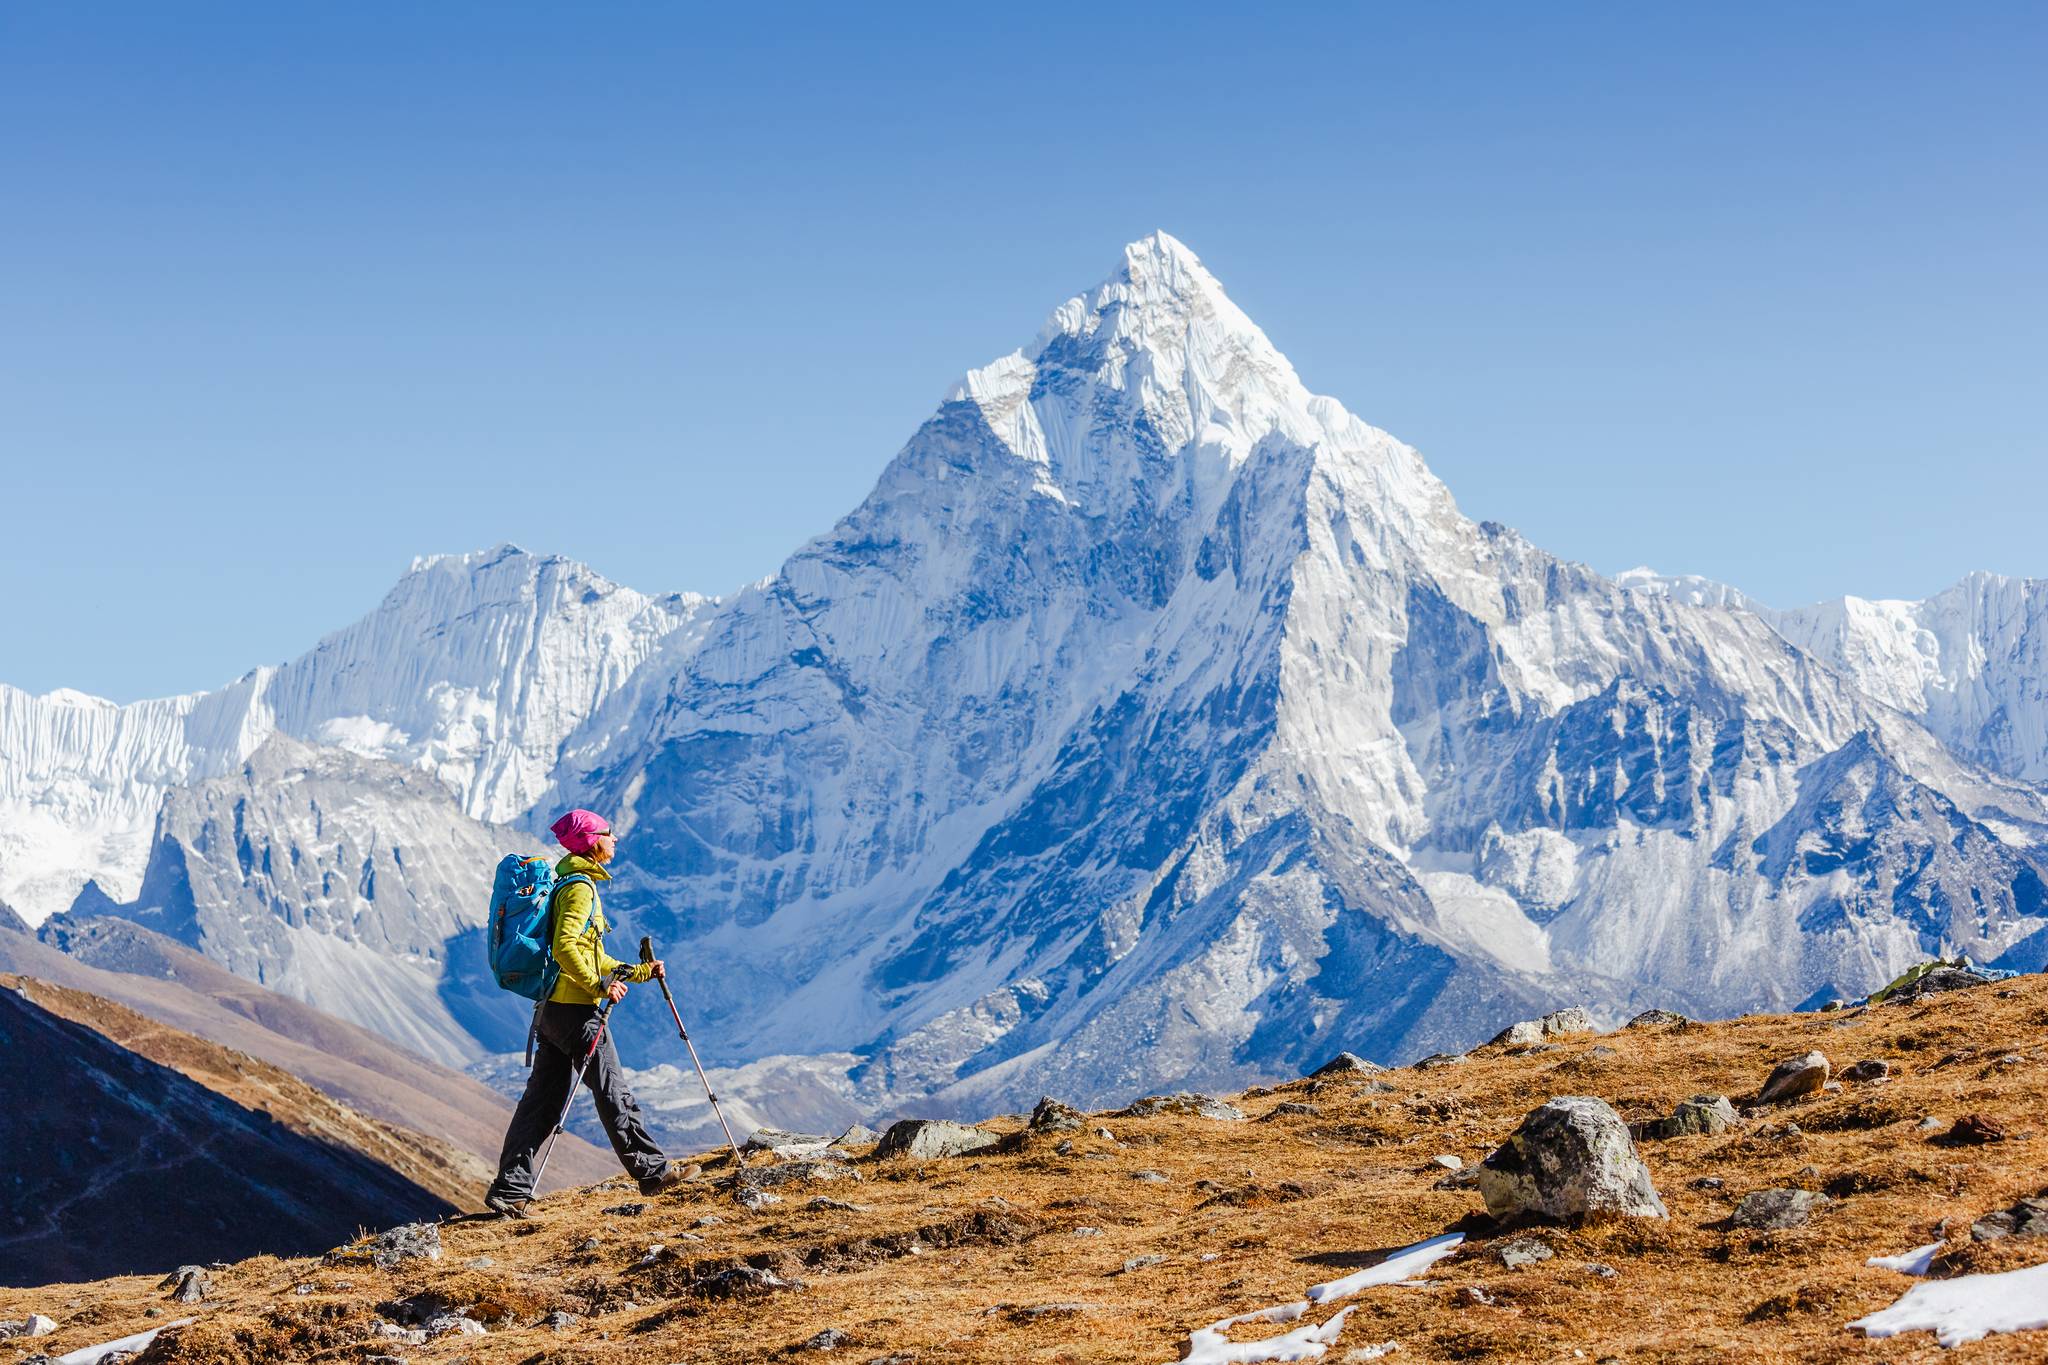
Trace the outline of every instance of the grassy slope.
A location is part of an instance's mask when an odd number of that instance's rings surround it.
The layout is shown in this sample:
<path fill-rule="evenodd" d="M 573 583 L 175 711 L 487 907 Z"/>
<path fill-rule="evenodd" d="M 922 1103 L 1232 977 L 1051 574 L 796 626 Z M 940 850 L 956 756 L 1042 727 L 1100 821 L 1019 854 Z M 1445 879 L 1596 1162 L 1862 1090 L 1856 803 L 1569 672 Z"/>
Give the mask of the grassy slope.
<path fill-rule="evenodd" d="M 1328 1361 L 1373 1342 L 1399 1341 L 1397 1360 L 1951 1360 L 1923 1334 L 1873 1343 L 1842 1324 L 1889 1303 L 1915 1281 L 1863 1263 L 1948 1234 L 1951 1270 L 2004 1270 L 2048 1260 L 2042 1239 L 1971 1244 L 1968 1223 L 2048 1181 L 2048 979 L 2032 977 L 1910 1005 L 1832 1015 L 1767 1017 L 1567 1039 L 1556 1052 L 1479 1051 L 1464 1065 L 1362 1079 L 1296 1083 L 1240 1100 L 1253 1121 L 1103 1119 L 1117 1141 L 1083 1136 L 1066 1157 L 1035 1137 L 1020 1152 L 923 1163 L 861 1161 L 862 1182 L 785 1186 L 783 1204 L 749 1214 L 707 1182 L 629 1218 L 599 1211 L 634 1196 L 622 1183 L 553 1197 L 533 1223 L 451 1222 L 441 1262 L 385 1274 L 363 1265 L 257 1259 L 225 1271 L 200 1323 L 158 1344 L 149 1361 L 360 1360 L 379 1350 L 365 1336 L 379 1301 L 427 1288 L 493 1322 L 488 1337 L 449 1337 L 407 1353 L 411 1359 L 543 1363 L 767 1361 L 828 1326 L 849 1333 L 840 1361 L 913 1351 L 918 1362 L 1170 1362 L 1193 1326 L 1286 1300 L 1373 1259 L 1373 1253 L 1459 1227 L 1472 1234 L 1466 1252 L 1434 1269 L 1427 1286 L 1368 1289 Z M 1839 1066 L 1869 1057 L 1891 1060 L 1898 1079 L 1786 1105 L 1726 1133 L 1643 1145 L 1672 1218 L 1547 1232 L 1555 1258 L 1518 1272 L 1497 1263 L 1475 1191 L 1435 1189 L 1437 1152 L 1478 1161 L 1535 1105 L 1555 1094 L 1602 1095 L 1630 1119 L 1654 1117 L 1695 1092 L 1750 1093 L 1779 1059 L 1818 1046 Z M 47 1311 L 64 1323 L 51 1352 L 145 1328 L 145 1308 L 179 1312 L 146 1277 L 0 1293 L 0 1317 Z M 1787 1184 L 1841 1195 L 1804 1230 L 1761 1234 L 1726 1230 L 1723 1221 L 1744 1192 Z M 802 1279 L 808 1288 L 755 1301 L 701 1298 L 689 1285 L 746 1257 Z M 1922 1117 L 1987 1113 L 2020 1138 L 1981 1147 L 1943 1147 L 1917 1126 Z M 2048 1359 L 2048 1332 L 1991 1339 L 1965 1349 L 1970 1360 Z M 863 1212 L 806 1210 L 814 1194 L 859 1203 Z M 1264 1118 L 1283 1101 L 1315 1104 L 1321 1115 Z M 553 1307 L 582 1315 L 559 1333 L 537 1323 Z M 1152 1253 L 1166 1262 L 1121 1274 L 1125 1259 Z M 1459 1291 L 1482 1286 L 1497 1302 L 1475 1306 Z M 1021 1310 L 1059 1303 L 1085 1308 L 1032 1315 Z M 655 1241 L 671 1254 L 636 1268 Z M 1166 1174 L 1165 1184 L 1132 1179 L 1145 1168 Z M 1614 1280 L 1588 1272 L 1589 1261 L 1615 1267 Z"/>

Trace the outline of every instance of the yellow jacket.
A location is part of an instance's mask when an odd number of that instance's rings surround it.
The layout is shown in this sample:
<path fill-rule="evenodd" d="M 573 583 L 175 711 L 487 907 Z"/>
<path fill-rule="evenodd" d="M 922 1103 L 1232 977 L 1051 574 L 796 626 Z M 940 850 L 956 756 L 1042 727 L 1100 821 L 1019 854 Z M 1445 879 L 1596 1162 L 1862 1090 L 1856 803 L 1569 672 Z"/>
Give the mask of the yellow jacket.
<path fill-rule="evenodd" d="M 554 897 L 553 958 L 559 969 L 558 981 L 548 997 L 551 1002 L 591 1005 L 601 1002 L 606 983 L 621 963 L 604 953 L 603 938 L 608 928 L 594 883 L 610 880 L 603 866 L 581 855 L 567 855 L 556 866 L 557 878 L 579 873 L 592 879 L 588 882 L 574 882 L 560 889 Z M 644 983 L 651 975 L 648 964 L 633 964 L 624 979 Z"/>

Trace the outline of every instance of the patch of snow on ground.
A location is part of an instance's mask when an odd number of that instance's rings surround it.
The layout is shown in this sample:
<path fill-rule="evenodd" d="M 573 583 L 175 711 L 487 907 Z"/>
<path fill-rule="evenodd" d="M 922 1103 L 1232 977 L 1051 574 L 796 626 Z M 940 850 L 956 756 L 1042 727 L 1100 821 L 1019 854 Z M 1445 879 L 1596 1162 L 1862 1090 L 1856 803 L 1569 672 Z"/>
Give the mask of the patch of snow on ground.
<path fill-rule="evenodd" d="M 1453 1233 L 1426 1240 L 1397 1251 L 1378 1264 L 1337 1280 L 1313 1286 L 1306 1292 L 1310 1303 L 1320 1304 L 1351 1296 L 1369 1287 L 1399 1283 L 1410 1279 L 1456 1249 L 1464 1240 L 1463 1233 Z"/>
<path fill-rule="evenodd" d="M 1915 1285 L 1890 1307 L 1847 1324 L 1876 1339 L 1913 1331 L 1932 1331 L 1942 1346 L 1951 1348 L 1981 1339 L 1990 1333 L 2011 1332 L 2048 1327 L 2048 1263 L 2005 1273 L 1969 1275 Z"/>
<path fill-rule="evenodd" d="M 1289 1362 L 1320 1359 L 1339 1335 L 1350 1309 L 1343 1309 L 1322 1324 L 1307 1324 L 1281 1336 L 1253 1342 L 1233 1343 L 1226 1334 L 1230 1328 L 1249 1322 L 1285 1323 L 1298 1320 L 1309 1309 L 1306 1301 L 1295 1302 L 1224 1319 L 1193 1332 L 1182 1354 L 1182 1365 L 1246 1365 L 1251 1362 Z"/>
<path fill-rule="evenodd" d="M 110 1355 L 126 1355 L 142 1351 L 152 1343 L 160 1331 L 190 1324 L 198 1319 L 191 1317 L 185 1317 L 145 1331 L 104 1343 L 77 1349 L 55 1358 L 53 1365 L 96 1365 Z"/>
<path fill-rule="evenodd" d="M 1933 1259 L 1945 1246 L 1945 1242 L 1937 1241 L 1894 1256 L 1870 1257 L 1865 1263 L 1873 1267 L 1893 1270 L 1914 1276 L 1923 1276 L 1928 1273 Z"/>

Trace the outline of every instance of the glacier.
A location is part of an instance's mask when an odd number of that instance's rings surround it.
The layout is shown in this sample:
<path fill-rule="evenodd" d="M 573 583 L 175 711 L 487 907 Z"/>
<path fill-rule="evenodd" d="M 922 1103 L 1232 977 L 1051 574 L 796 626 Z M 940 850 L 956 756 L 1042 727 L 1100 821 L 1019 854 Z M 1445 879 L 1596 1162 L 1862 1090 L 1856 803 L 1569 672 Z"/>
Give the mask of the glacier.
<path fill-rule="evenodd" d="M 493 851 L 530 845 L 560 804 L 608 810 L 625 837 L 613 918 L 660 941 L 698 1037 L 733 1075 L 799 1087 L 807 1113 L 986 1112 L 1056 1090 L 1079 1102 L 1295 1073 L 1342 1047 L 1387 1061 L 1471 1045 L 1514 1017 L 1579 1003 L 1608 1018 L 1651 1004 L 1716 1015 L 1866 989 L 1935 951 L 2038 967 L 2048 948 L 2042 585 L 1978 575 L 1931 601 L 1773 611 L 1718 583 L 1633 570 L 1610 579 L 1464 514 L 1415 450 L 1314 393 L 1185 245 L 1161 232 L 1131 245 L 1106 280 L 1060 305 L 1030 344 L 962 377 L 853 512 L 763 580 L 722 597 L 640 595 L 567 561 L 508 548 L 419 561 L 377 611 L 301 657 L 206 695 L 128 706 L 0 688 L 0 896 L 26 917 L 135 915 L 228 964 L 442 1059 L 490 1065 L 524 1020 L 477 981 L 471 958 Z"/>

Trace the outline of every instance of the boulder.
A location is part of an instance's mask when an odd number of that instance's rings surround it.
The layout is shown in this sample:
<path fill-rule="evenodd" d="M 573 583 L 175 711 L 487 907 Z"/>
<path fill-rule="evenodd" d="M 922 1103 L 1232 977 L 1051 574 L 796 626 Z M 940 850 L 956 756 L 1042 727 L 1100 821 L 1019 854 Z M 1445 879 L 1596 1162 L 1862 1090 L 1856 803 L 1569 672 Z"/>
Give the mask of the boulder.
<path fill-rule="evenodd" d="M 1783 1230 L 1805 1225 L 1815 1211 L 1831 1202 L 1825 1194 L 1790 1188 L 1776 1188 L 1752 1192 L 1744 1197 L 1729 1220 L 1732 1227 L 1759 1230 Z"/>
<path fill-rule="evenodd" d="M 1212 1096 L 1188 1092 L 1146 1097 L 1117 1112 L 1116 1117 L 1146 1117 L 1164 1114 L 1193 1116 L 1226 1121 L 1243 1121 L 1247 1116 L 1236 1107 Z"/>
<path fill-rule="evenodd" d="M 802 1134 L 765 1127 L 756 1130 L 741 1146 L 745 1154 L 768 1153 L 781 1158 L 805 1157 L 818 1155 L 831 1145 L 833 1140 L 829 1136 Z"/>
<path fill-rule="evenodd" d="M 169 1297 L 174 1301 L 187 1304 L 201 1302 L 210 1297 L 213 1286 L 206 1273 L 206 1267 L 198 1265 L 183 1265 L 160 1282 L 158 1288 L 170 1290 Z"/>
<path fill-rule="evenodd" d="M 1552 1012 L 1534 1020 L 1521 1021 L 1508 1027 L 1491 1040 L 1492 1045 L 1528 1045 L 1540 1043 L 1554 1036 L 1595 1031 L 1596 1025 L 1587 1011 L 1582 1007 L 1575 1006 Z"/>
<path fill-rule="evenodd" d="M 1351 1052 L 1343 1051 L 1312 1072 L 1310 1076 L 1319 1078 L 1350 1073 L 1368 1073 L 1375 1072 L 1385 1069 L 1378 1065 Z"/>
<path fill-rule="evenodd" d="M 866 1146 L 871 1146 L 880 1140 L 881 1134 L 859 1123 L 855 1123 L 837 1137 L 833 1139 L 831 1145 L 836 1148 L 848 1148 Z"/>
<path fill-rule="evenodd" d="M 985 1130 L 945 1120 L 906 1119 L 895 1123 L 884 1133 L 874 1152 L 877 1157 L 902 1156 L 918 1159 L 932 1159 L 970 1154 L 995 1145 L 999 1140 L 998 1135 Z"/>
<path fill-rule="evenodd" d="M 1061 1133 L 1081 1131 L 1086 1125 L 1086 1116 L 1076 1109 L 1055 1098 L 1047 1096 L 1040 1099 L 1029 1118 L 1028 1129 L 1035 1133 Z"/>
<path fill-rule="evenodd" d="M 1412 1068 L 1418 1070 L 1429 1070 L 1464 1064 L 1468 1060 L 1464 1054 L 1435 1053 L 1424 1057 L 1411 1064 Z"/>
<path fill-rule="evenodd" d="M 57 1329 L 57 1324 L 52 1318 L 39 1314 L 32 1314 L 24 1320 L 0 1321 L 0 1340 L 40 1337 L 54 1333 Z"/>
<path fill-rule="evenodd" d="M 1667 1213 L 1624 1123 L 1604 1101 L 1592 1097 L 1568 1096 L 1553 1098 L 1529 1113 L 1514 1134 L 1479 1166 L 1478 1186 L 1489 1213 L 1497 1218 L 1530 1215 L 1570 1222 L 1597 1215 L 1664 1217 Z"/>
<path fill-rule="evenodd" d="M 1638 1014 L 1624 1026 L 1629 1029 L 1689 1025 L 1692 1021 L 1683 1014 L 1659 1008 L 1654 1008 Z"/>
<path fill-rule="evenodd" d="M 1972 1113 L 1959 1118 L 1952 1127 L 1937 1140 L 1945 1145 L 1956 1146 L 1984 1145 L 2004 1141 L 2009 1137 L 2007 1130 L 1999 1121 L 1987 1115 Z"/>
<path fill-rule="evenodd" d="M 1820 1051 L 1811 1051 L 1805 1054 L 1782 1061 L 1772 1072 L 1758 1092 L 1756 1101 L 1763 1104 L 1774 1103 L 1821 1092 L 1829 1078 L 1831 1068 L 1828 1058 Z"/>
<path fill-rule="evenodd" d="M 1911 1003 L 1930 995 L 1988 984 L 1994 979 L 1962 967 L 1950 966 L 1935 966 L 1911 980 L 1895 984 L 1872 999 L 1872 1003 L 1895 1005 Z"/>

